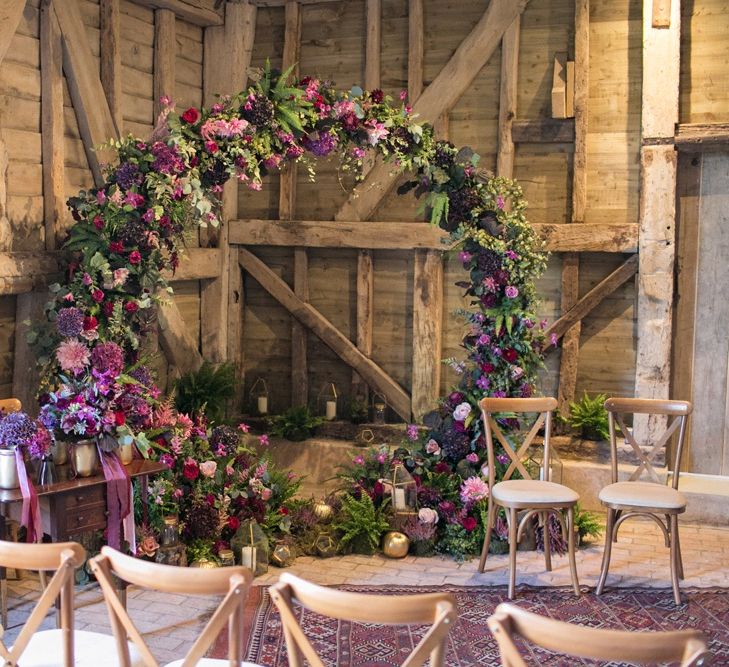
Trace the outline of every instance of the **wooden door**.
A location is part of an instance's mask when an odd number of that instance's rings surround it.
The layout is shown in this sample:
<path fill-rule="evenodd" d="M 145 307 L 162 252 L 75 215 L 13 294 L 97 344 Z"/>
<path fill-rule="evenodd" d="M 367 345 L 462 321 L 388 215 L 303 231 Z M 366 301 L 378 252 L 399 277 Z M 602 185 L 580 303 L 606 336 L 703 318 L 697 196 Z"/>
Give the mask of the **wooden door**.
<path fill-rule="evenodd" d="M 729 152 L 682 155 L 678 182 L 679 216 L 676 322 L 674 337 L 674 353 L 673 396 L 693 401 L 694 409 L 687 453 L 682 467 L 691 472 L 729 476 Z"/>

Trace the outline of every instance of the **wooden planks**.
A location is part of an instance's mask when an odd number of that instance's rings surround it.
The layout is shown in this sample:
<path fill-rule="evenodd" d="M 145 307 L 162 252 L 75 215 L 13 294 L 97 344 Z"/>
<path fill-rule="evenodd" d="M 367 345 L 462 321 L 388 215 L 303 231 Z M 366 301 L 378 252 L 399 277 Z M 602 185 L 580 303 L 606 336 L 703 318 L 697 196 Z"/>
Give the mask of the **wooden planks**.
<path fill-rule="evenodd" d="M 112 117 L 120 134 L 122 133 L 123 124 L 122 111 L 122 84 L 120 0 L 100 0 L 99 8 L 100 30 L 100 46 L 99 51 L 101 80 Z"/>
<path fill-rule="evenodd" d="M 63 228 L 66 215 L 65 195 L 63 90 L 62 49 L 60 29 L 52 5 L 42 4 L 40 12 L 41 101 L 42 127 L 41 139 L 43 172 L 43 192 L 45 240 L 45 249 L 51 251 L 57 248 L 57 235 Z"/>
<path fill-rule="evenodd" d="M 497 166 L 497 175 L 508 178 L 513 178 L 515 149 L 514 145 L 513 128 L 517 112 L 517 97 L 518 63 L 520 36 L 520 17 L 517 17 L 505 32 L 502 41 L 501 70 L 499 105 L 499 124 Z"/>
<path fill-rule="evenodd" d="M 373 389 L 382 393 L 386 398 L 389 405 L 405 420 L 409 420 L 411 411 L 410 398 L 404 390 L 376 364 L 362 353 L 357 347 L 310 304 L 297 297 L 293 290 L 259 259 L 249 251 L 242 249 L 238 252 L 240 265 L 272 296 L 287 310 L 318 337 L 347 364 L 359 373 L 362 377 Z"/>
<path fill-rule="evenodd" d="M 514 120 L 512 124 L 512 142 L 517 143 L 572 143 L 575 139 L 575 127 L 573 119 L 565 119 Z"/>
<path fill-rule="evenodd" d="M 636 274 L 638 267 L 638 255 L 633 255 L 582 297 L 576 300 L 568 310 L 545 331 L 548 341 L 553 333 L 559 338 L 563 337 L 573 326 L 585 317 L 600 304 L 603 300 Z M 554 347 L 549 343 L 544 351 L 548 351 Z"/>
<path fill-rule="evenodd" d="M 23 16 L 23 12 L 25 7 L 25 0 L 5 0 L 0 7 L 0 62 L 1 64 L 11 44 L 13 38 Z"/>
<path fill-rule="evenodd" d="M 642 131 L 640 207 L 640 266 L 638 290 L 638 331 L 635 390 L 637 396 L 645 398 L 668 398 L 670 385 L 671 334 L 674 281 L 675 230 L 677 158 L 673 145 L 655 141 L 672 138 L 678 120 L 680 40 L 680 3 L 676 0 L 671 3 L 670 28 L 654 28 L 652 22 L 652 0 L 643 0 L 643 58 L 641 127 Z M 634 426 L 637 441 L 651 441 L 663 431 L 665 419 L 637 417 Z"/>
<path fill-rule="evenodd" d="M 420 122 L 433 122 L 442 114 L 450 109 L 472 82 L 480 70 L 488 61 L 496 49 L 503 34 L 527 4 L 527 0 L 492 0 L 482 18 L 460 45 L 456 51 L 434 80 L 425 90 L 413 106 L 413 113 L 418 114 Z M 368 219 L 393 185 L 398 175 L 392 172 L 393 166 L 379 162 L 335 215 L 337 220 Z"/>
<path fill-rule="evenodd" d="M 175 13 L 168 9 L 156 9 L 155 14 L 154 69 L 153 90 L 154 117 L 156 121 L 163 107 L 160 100 L 165 95 L 171 100 L 175 99 L 176 78 L 175 69 L 177 44 L 176 39 L 176 22 Z"/>
<path fill-rule="evenodd" d="M 198 349 L 198 342 L 190 333 L 179 309 L 170 303 L 165 303 L 158 311 L 159 333 L 159 342 L 168 361 L 175 369 L 177 373 L 181 375 L 199 370 L 203 362 L 203 358 Z"/>
<path fill-rule="evenodd" d="M 696 150 L 702 150 L 706 148 L 713 148 L 726 149 L 727 144 L 729 144 L 729 123 L 683 123 L 678 125 L 675 137 L 675 144 L 679 149 L 687 151 Z"/>
<path fill-rule="evenodd" d="M 230 243 L 244 245 L 401 250 L 426 249 L 441 250 L 447 247 L 442 243 L 448 239 L 448 234 L 426 222 L 395 222 L 321 221 L 232 220 L 230 224 Z M 545 242 L 545 249 L 552 252 L 636 252 L 638 247 L 638 226 L 634 224 L 619 224 L 607 225 L 586 223 L 578 226 L 563 224 L 532 224 L 536 232 Z"/>
<path fill-rule="evenodd" d="M 222 25 L 224 21 L 223 16 L 223 12 L 216 9 L 221 3 L 213 3 L 202 0 L 131 0 L 131 2 L 150 8 L 158 10 L 159 9 L 170 11 L 179 18 L 185 21 L 202 27 Z"/>
<path fill-rule="evenodd" d="M 99 75 L 98 67 L 93 57 L 79 8 L 76 2 L 63 2 L 53 4 L 59 22 L 63 39 L 63 66 L 89 165 L 97 186 L 101 186 L 104 180 L 100 164 L 112 161 L 114 156 L 112 151 L 101 151 L 97 147 L 113 138 L 118 138 L 119 134 L 108 104 Z"/>

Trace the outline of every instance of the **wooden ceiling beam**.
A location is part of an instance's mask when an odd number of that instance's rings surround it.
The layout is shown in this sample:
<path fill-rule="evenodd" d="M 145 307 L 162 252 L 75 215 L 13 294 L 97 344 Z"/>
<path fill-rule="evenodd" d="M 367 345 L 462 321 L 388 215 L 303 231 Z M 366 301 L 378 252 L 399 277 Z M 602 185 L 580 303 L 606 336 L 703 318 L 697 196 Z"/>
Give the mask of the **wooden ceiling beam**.
<path fill-rule="evenodd" d="M 24 9 L 26 4 L 26 0 L 5 0 L 0 6 L 0 62 L 1 64 L 9 48 L 13 38 L 22 18 Z"/>
<path fill-rule="evenodd" d="M 249 219 L 230 221 L 230 243 L 240 245 L 405 250 L 423 249 L 444 250 L 448 247 L 442 243 L 449 237 L 445 232 L 425 222 L 295 221 Z M 536 223 L 532 225 L 536 232 L 545 242 L 545 250 L 552 252 L 608 252 L 631 253 L 638 251 L 638 224 L 607 224 L 585 223 L 580 225 Z"/>
<path fill-rule="evenodd" d="M 130 0 L 134 3 L 152 9 L 164 9 L 172 11 L 178 18 L 187 22 L 203 27 L 223 25 L 224 21 L 224 15 L 222 9 L 216 9 L 215 5 L 212 1 L 200 0 Z"/>
<path fill-rule="evenodd" d="M 434 123 L 442 114 L 450 109 L 469 87 L 484 65 L 488 62 L 498 46 L 502 37 L 515 18 L 523 12 L 529 0 L 492 0 L 482 17 L 470 33 L 461 43 L 449 61 L 413 105 L 413 114 L 418 116 L 417 122 Z M 393 165 L 379 161 L 334 216 L 338 220 L 364 220 L 369 218 L 397 180 L 398 175 Z"/>
<path fill-rule="evenodd" d="M 241 267 L 246 271 L 275 299 L 293 316 L 324 342 L 345 363 L 358 372 L 368 385 L 385 396 L 388 404 L 405 420 L 409 420 L 411 413 L 411 399 L 404 389 L 373 361 L 364 355 L 358 348 L 312 305 L 300 299 L 288 285 L 268 266 L 248 250 L 240 249 L 238 256 Z"/>

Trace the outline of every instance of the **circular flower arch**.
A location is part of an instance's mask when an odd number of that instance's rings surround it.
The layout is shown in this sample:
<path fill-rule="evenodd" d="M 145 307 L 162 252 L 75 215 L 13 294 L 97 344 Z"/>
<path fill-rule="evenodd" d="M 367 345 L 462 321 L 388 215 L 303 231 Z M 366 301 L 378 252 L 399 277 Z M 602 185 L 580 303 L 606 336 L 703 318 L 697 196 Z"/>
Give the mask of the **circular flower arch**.
<path fill-rule="evenodd" d="M 447 360 L 459 375 L 458 386 L 442 402 L 429 447 L 454 464 L 481 451 L 483 443 L 475 404 L 483 396 L 529 396 L 534 390 L 536 375 L 542 360 L 543 326 L 537 322 L 534 281 L 545 269 L 546 254 L 526 219 L 521 188 L 513 181 L 494 176 L 479 168 L 479 155 L 435 138 L 432 127 L 413 117 L 404 92 L 396 102 L 379 90 L 338 91 L 331 83 L 307 77 L 295 82 L 267 66 L 245 92 L 221 99 L 209 109 L 190 108 L 178 116 L 168 101 L 150 141 L 130 137 L 111 143 L 119 161 L 105 169 L 105 183 L 68 200 L 74 221 L 66 241 L 66 282 L 51 286 L 53 298 L 47 307 L 48 326 L 32 335 L 42 369 L 41 408 L 48 424 L 57 428 L 62 418 L 66 432 L 134 439 L 143 451 L 148 446 L 144 432 L 150 418 L 149 397 L 159 396 L 139 345 L 151 325 L 153 309 L 168 286 L 162 271 L 178 267 L 186 233 L 198 225 L 219 225 L 219 192 L 230 177 L 258 191 L 266 174 L 292 162 L 304 163 L 314 177 L 313 158 L 336 153 L 345 169 L 359 177 L 366 154 L 374 153 L 413 178 L 398 189 L 401 195 L 413 189 L 433 223 L 448 231 L 450 246 L 456 249 L 468 277 L 458 283 L 470 301 L 470 308 L 461 312 L 468 327 L 462 342 L 466 358 Z"/>

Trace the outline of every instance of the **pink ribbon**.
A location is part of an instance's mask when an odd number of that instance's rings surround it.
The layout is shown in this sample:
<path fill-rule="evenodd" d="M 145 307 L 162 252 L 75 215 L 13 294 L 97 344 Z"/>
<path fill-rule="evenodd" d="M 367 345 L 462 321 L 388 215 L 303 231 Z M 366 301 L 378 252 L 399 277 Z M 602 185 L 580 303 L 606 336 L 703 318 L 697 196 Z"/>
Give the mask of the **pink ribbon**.
<path fill-rule="evenodd" d="M 23 499 L 21 521 L 22 525 L 26 527 L 27 536 L 25 541 L 32 542 L 40 542 L 43 535 L 41 517 L 38 497 L 34 486 L 28 477 L 22 452 L 20 448 L 15 448 L 15 459 L 19 482 Z"/>
<path fill-rule="evenodd" d="M 126 469 L 115 452 L 104 452 L 99 447 L 99 454 L 105 479 L 107 483 L 107 509 L 109 513 L 107 525 L 107 542 L 113 549 L 121 550 L 121 526 L 124 521 L 124 534 L 132 547 L 135 539 L 129 540 L 129 517 L 133 528 L 133 522 L 131 481 Z M 132 537 L 134 532 L 132 527 Z"/>

